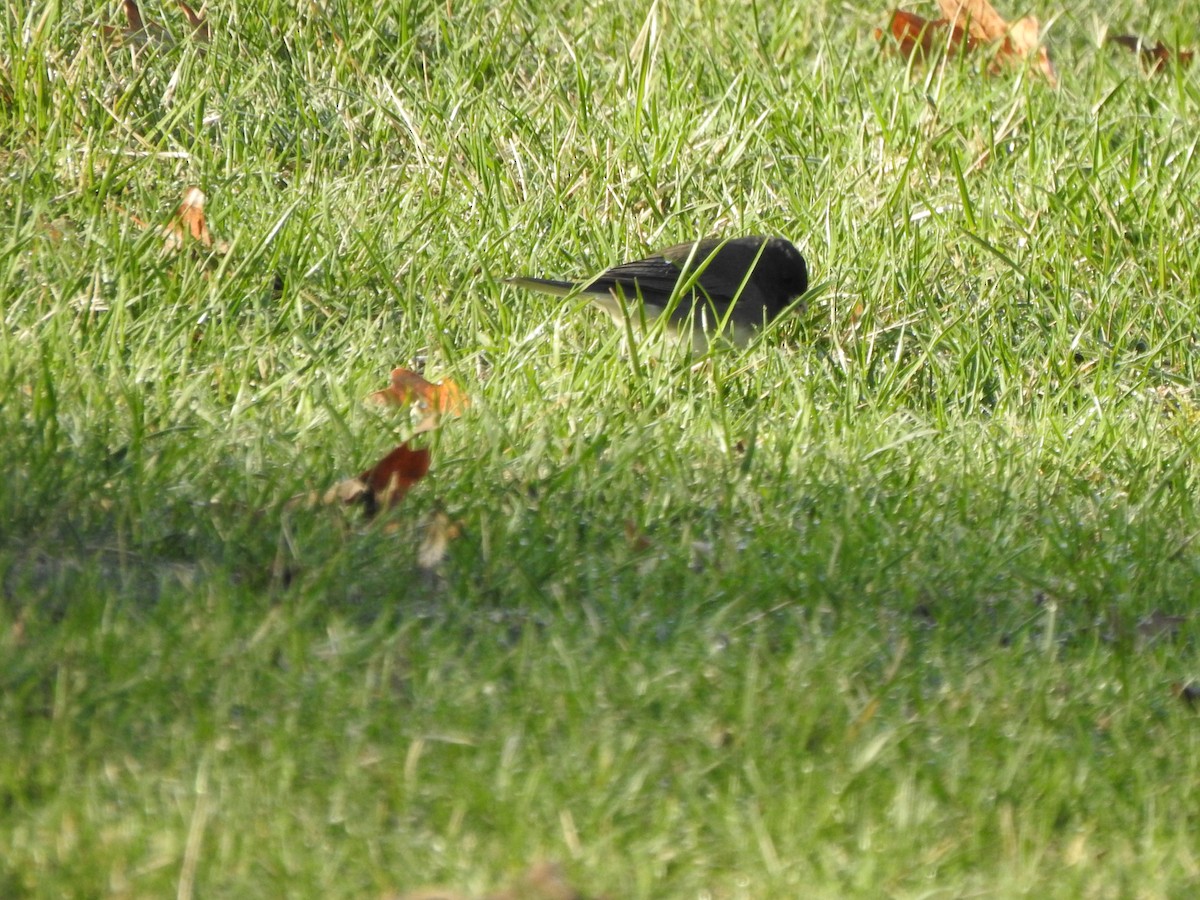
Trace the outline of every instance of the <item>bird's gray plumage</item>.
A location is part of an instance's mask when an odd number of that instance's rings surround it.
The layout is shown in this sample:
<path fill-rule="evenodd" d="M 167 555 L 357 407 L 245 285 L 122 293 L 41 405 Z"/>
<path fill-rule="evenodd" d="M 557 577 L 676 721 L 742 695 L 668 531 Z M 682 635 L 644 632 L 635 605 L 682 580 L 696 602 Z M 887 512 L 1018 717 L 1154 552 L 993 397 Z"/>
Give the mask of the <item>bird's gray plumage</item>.
<path fill-rule="evenodd" d="M 651 322 L 671 307 L 669 323 L 675 330 L 691 321 L 693 344 L 700 349 L 707 344 L 707 334 L 725 323 L 727 337 L 744 346 L 756 329 L 771 321 L 808 290 L 807 262 L 791 242 L 781 237 L 751 236 L 726 240 L 707 239 L 675 245 L 643 259 L 614 266 L 587 282 L 525 277 L 511 279 L 509 283 L 561 296 L 578 292 L 590 297 L 619 321 L 625 308 L 638 317 L 637 302 L 641 302 L 646 322 Z"/>

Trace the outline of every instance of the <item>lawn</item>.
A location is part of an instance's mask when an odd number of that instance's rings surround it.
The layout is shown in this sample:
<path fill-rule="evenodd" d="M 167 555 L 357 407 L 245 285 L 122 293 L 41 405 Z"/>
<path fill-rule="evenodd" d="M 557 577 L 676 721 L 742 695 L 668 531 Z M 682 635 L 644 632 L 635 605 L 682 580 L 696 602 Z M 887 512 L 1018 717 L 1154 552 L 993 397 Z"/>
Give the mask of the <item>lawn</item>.
<path fill-rule="evenodd" d="M 891 8 L 860 3 L 496 2 L 218 0 L 208 5 L 205 41 L 173 2 L 144 0 L 139 34 L 115 0 L 4 4 L 0 39 L 0 897 L 396 897 L 435 884 L 433 896 L 518 898 L 1183 897 L 1200 893 L 1200 365 L 1200 68 L 1150 69 L 1104 36 L 1125 31 L 1181 48 L 1200 45 L 1200 27 L 1183 5 L 1118 0 L 1000 11 L 1040 15 L 1060 84 L 1021 64 L 988 73 L 991 52 L 911 63 L 875 38 Z M 582 299 L 545 297 L 504 284 L 512 275 L 581 276 L 698 235 L 786 234 L 805 252 L 813 285 L 806 308 L 745 349 L 643 351 Z M 326 494 L 404 442 L 430 449 L 430 473 L 376 516 Z M 369 401 L 400 365 L 460 388 L 470 405 L 437 419 Z M 173 215 L 189 185 L 203 189 L 210 241 L 193 239 Z M 550 861 L 563 881 L 534 887 L 522 873 Z"/>

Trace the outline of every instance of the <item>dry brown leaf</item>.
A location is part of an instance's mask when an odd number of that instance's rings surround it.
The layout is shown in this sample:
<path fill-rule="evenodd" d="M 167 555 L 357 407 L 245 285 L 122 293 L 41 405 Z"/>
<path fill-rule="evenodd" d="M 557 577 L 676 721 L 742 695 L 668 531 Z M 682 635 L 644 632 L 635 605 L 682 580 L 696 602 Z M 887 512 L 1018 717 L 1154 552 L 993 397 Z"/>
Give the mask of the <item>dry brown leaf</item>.
<path fill-rule="evenodd" d="M 965 27 L 972 38 L 979 43 L 1001 43 L 996 58 L 997 63 L 1002 62 L 1023 61 L 1032 57 L 1038 69 L 1052 86 L 1057 86 L 1057 73 L 1046 49 L 1040 42 L 1040 24 L 1035 16 L 1027 16 L 1010 25 L 987 0 L 938 0 L 938 4 L 947 20 L 957 27 Z"/>
<path fill-rule="evenodd" d="M 371 394 L 370 399 L 377 403 L 391 406 L 415 408 L 421 417 L 414 429 L 415 435 L 435 429 L 444 415 L 460 416 L 469 405 L 469 398 L 453 380 L 431 383 L 415 372 L 404 368 L 396 368 L 391 373 L 391 382 L 388 388 Z"/>
<path fill-rule="evenodd" d="M 194 186 L 185 187 L 182 201 L 175 214 L 164 230 L 165 237 L 164 252 L 175 252 L 182 248 L 186 236 L 198 241 L 205 246 L 212 246 L 212 238 L 207 226 L 204 211 L 206 196 L 202 190 Z"/>
<path fill-rule="evenodd" d="M 399 503 L 414 484 L 427 474 L 430 466 L 430 452 L 427 448 L 413 449 L 405 443 L 395 448 L 374 466 L 360 475 L 359 479 L 368 486 L 372 499 L 365 504 L 370 508 L 374 502 L 389 508 Z"/>
<path fill-rule="evenodd" d="M 1134 35 L 1122 34 L 1108 36 L 1105 42 L 1120 45 L 1138 54 L 1144 63 L 1155 73 L 1166 71 L 1173 61 L 1181 69 L 1188 68 L 1192 63 L 1195 52 L 1188 50 L 1174 51 L 1160 41 L 1153 46 Z"/>
<path fill-rule="evenodd" d="M 359 478 L 351 478 L 340 481 L 326 491 L 321 501 L 326 505 L 343 504 L 349 504 L 362 501 L 370 489 L 366 482 Z M 309 495 L 297 495 L 296 500 L 309 498 Z"/>
<path fill-rule="evenodd" d="M 965 26 L 972 37 L 977 41 L 984 43 L 991 43 L 1004 39 L 1009 25 L 986 0 L 938 0 L 938 5 L 947 21 L 953 22 L 960 27 Z"/>
<path fill-rule="evenodd" d="M 171 221 L 163 228 L 164 240 L 163 253 L 174 253 L 182 248 L 186 239 L 194 240 L 202 246 L 219 254 L 227 253 L 229 248 L 227 241 L 214 241 L 208 227 L 204 208 L 207 200 L 203 191 L 194 185 L 185 188 L 182 201 Z M 137 218 L 130 216 L 138 224 L 143 224 Z"/>
<path fill-rule="evenodd" d="M 198 43 L 206 44 L 211 42 L 211 32 L 205 17 L 196 13 L 184 0 L 177 0 L 178 5 L 186 17 L 191 28 L 191 37 Z"/>
<path fill-rule="evenodd" d="M 126 40 L 139 47 L 154 44 L 171 47 L 175 42 L 170 32 L 161 24 L 143 19 L 137 0 L 123 0 L 123 8 L 127 23 L 126 27 L 101 26 L 101 31 L 109 38 L 122 42 Z M 211 40 L 211 31 L 204 16 L 196 12 L 183 0 L 177 0 L 177 4 L 188 21 L 191 39 L 200 44 L 208 44 Z"/>
<path fill-rule="evenodd" d="M 136 0 L 123 0 L 123 8 L 127 22 L 126 28 L 101 26 L 101 30 L 107 37 L 121 41 L 127 40 L 138 46 L 144 46 L 149 43 L 154 42 L 168 46 L 174 43 L 169 32 L 162 26 L 154 22 L 146 22 L 142 16 Z"/>
<path fill-rule="evenodd" d="M 344 505 L 361 504 L 367 516 L 373 516 L 381 507 L 390 508 L 398 504 L 412 487 L 428 473 L 430 462 L 430 451 L 426 449 L 412 449 L 405 443 L 394 449 L 370 469 L 353 478 L 343 479 L 327 490 L 321 498 L 324 505 Z M 302 502 L 307 496 L 311 504 L 311 495 L 299 495 L 293 500 Z"/>
<path fill-rule="evenodd" d="M 1001 59 L 1006 55 L 1015 55 L 1024 59 L 1032 58 L 1036 64 L 1037 70 L 1041 72 L 1051 86 L 1056 87 L 1058 83 L 1057 71 L 1050 58 L 1047 48 L 1040 43 L 1040 23 L 1035 16 L 1026 16 L 1014 23 L 1010 30 L 1009 37 L 1002 46 Z"/>
<path fill-rule="evenodd" d="M 469 400 L 455 382 L 449 380 L 437 383 L 431 383 L 417 373 L 404 368 L 396 368 L 391 371 L 391 382 L 388 388 L 371 394 L 371 398 L 377 402 L 390 405 L 407 406 L 416 403 L 426 405 L 430 410 L 442 413 L 461 414 L 469 404 Z"/>
<path fill-rule="evenodd" d="M 955 55 L 965 43 L 968 51 L 974 49 L 976 43 L 960 28 L 954 27 L 948 40 L 943 36 L 950 23 L 945 19 L 928 20 L 918 15 L 897 9 L 893 12 L 889 28 L 901 54 L 907 58 L 916 57 L 921 60 L 928 59 L 937 47 L 944 47 L 949 56 Z M 875 29 L 875 39 L 882 40 L 883 32 L 879 29 Z"/>
<path fill-rule="evenodd" d="M 139 8 L 135 0 L 123 0 L 123 7 L 127 18 L 129 31 L 132 32 L 144 32 L 145 26 Z"/>

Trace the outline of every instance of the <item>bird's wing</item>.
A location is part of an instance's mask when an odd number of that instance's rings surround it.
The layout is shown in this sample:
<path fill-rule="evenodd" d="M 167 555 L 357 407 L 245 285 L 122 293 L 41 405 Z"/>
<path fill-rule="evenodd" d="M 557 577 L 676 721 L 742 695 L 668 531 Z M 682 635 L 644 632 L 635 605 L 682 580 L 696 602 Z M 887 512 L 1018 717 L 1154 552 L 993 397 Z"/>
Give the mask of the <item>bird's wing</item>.
<path fill-rule="evenodd" d="M 754 268 L 761 249 L 761 239 L 741 239 L 725 241 L 718 239 L 705 239 L 695 242 L 689 242 L 669 247 L 662 251 L 662 256 L 680 269 L 687 267 L 689 274 L 702 269 L 695 283 L 714 301 L 727 303 L 739 295 L 748 272 Z M 745 292 L 751 292 L 748 284 Z"/>
<path fill-rule="evenodd" d="M 585 290 L 588 294 L 607 295 L 619 289 L 627 299 L 633 300 L 640 295 L 645 302 L 658 306 L 664 306 L 672 295 L 681 274 L 681 269 L 663 256 L 657 256 L 612 267 L 588 283 Z"/>

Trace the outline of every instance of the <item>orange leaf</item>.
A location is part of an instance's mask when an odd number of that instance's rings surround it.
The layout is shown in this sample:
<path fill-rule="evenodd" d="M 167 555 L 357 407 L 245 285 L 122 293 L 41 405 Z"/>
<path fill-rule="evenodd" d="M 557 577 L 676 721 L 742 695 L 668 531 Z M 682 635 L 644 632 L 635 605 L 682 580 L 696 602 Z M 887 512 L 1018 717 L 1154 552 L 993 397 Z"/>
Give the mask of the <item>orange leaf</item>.
<path fill-rule="evenodd" d="M 965 25 L 970 35 L 979 42 L 990 43 L 1002 40 L 1008 31 L 1008 24 L 986 0 L 938 0 L 938 4 L 945 18 L 961 27 Z"/>
<path fill-rule="evenodd" d="M 128 38 L 131 42 L 140 46 L 153 41 L 168 45 L 172 43 L 171 37 L 167 30 L 157 23 L 144 21 L 136 0 L 123 0 L 123 7 L 128 24 L 125 30 L 107 27 L 102 28 L 106 35 L 121 38 Z"/>
<path fill-rule="evenodd" d="M 443 414 L 460 415 L 469 404 L 469 399 L 454 381 L 448 380 L 438 383 L 431 383 L 415 372 L 404 368 L 396 368 L 391 371 L 391 382 L 388 388 L 371 394 L 371 399 L 381 404 L 405 407 L 416 404 L 421 411 L 430 417 Z"/>
<path fill-rule="evenodd" d="M 370 469 L 361 474 L 359 478 L 369 489 L 368 509 L 378 502 L 388 507 L 396 505 L 412 487 L 428 473 L 430 462 L 430 452 L 427 448 L 412 449 L 405 443 L 397 447 Z"/>
<path fill-rule="evenodd" d="M 211 33 L 205 17 L 199 15 L 183 0 L 177 0 L 177 3 L 185 15 L 192 30 L 192 38 L 199 43 L 209 43 L 211 39 Z"/>
<path fill-rule="evenodd" d="M 1025 16 L 1013 24 L 1001 49 L 1000 57 L 1016 55 L 1022 59 L 1034 58 L 1037 66 L 1051 86 L 1057 86 L 1058 81 L 1056 69 L 1051 60 L 1047 49 L 1040 44 L 1040 27 L 1038 19 L 1033 16 Z"/>
<path fill-rule="evenodd" d="M 102 32 L 108 37 L 121 41 L 127 39 L 140 47 L 154 42 L 166 46 L 174 45 L 174 41 L 169 31 L 159 23 L 144 20 L 136 0 L 123 0 L 123 7 L 128 25 L 124 29 L 101 25 Z M 211 33 L 205 17 L 197 13 L 183 0 L 175 0 L 191 26 L 191 38 L 198 43 L 207 44 L 211 39 Z"/>
<path fill-rule="evenodd" d="M 961 28 L 955 27 L 950 35 L 948 46 L 944 34 L 949 24 L 947 19 L 927 20 L 918 15 L 897 9 L 893 13 L 889 28 L 899 47 L 901 54 L 911 59 L 915 54 L 921 59 L 927 58 L 937 46 L 947 46 L 949 55 L 954 55 L 962 46 L 965 40 L 967 51 L 974 49 L 974 41 L 967 37 Z M 876 37 L 881 39 L 882 33 L 877 30 Z"/>
<path fill-rule="evenodd" d="M 1186 68 L 1190 66 L 1193 60 L 1193 51 L 1174 51 L 1160 41 L 1151 46 L 1139 37 L 1133 35 L 1122 34 L 1107 37 L 1106 42 L 1115 43 L 1139 54 L 1146 65 L 1155 73 L 1164 71 L 1174 59 L 1180 68 Z"/>
<path fill-rule="evenodd" d="M 164 252 L 174 252 L 182 247 L 186 237 L 196 241 L 205 247 L 222 254 L 228 250 L 228 245 L 224 242 L 214 242 L 206 222 L 204 207 L 207 198 L 203 191 L 193 185 L 185 189 L 182 201 L 170 223 L 164 228 Z"/>
<path fill-rule="evenodd" d="M 972 38 L 981 43 L 1002 43 L 997 55 L 997 60 L 1006 60 L 1035 58 L 1038 68 L 1052 86 L 1057 85 L 1057 74 L 1047 50 L 1039 44 L 1040 28 L 1037 17 L 1027 16 L 1010 25 L 991 5 L 987 0 L 938 0 L 939 6 L 946 17 L 958 27 L 965 27 Z"/>

